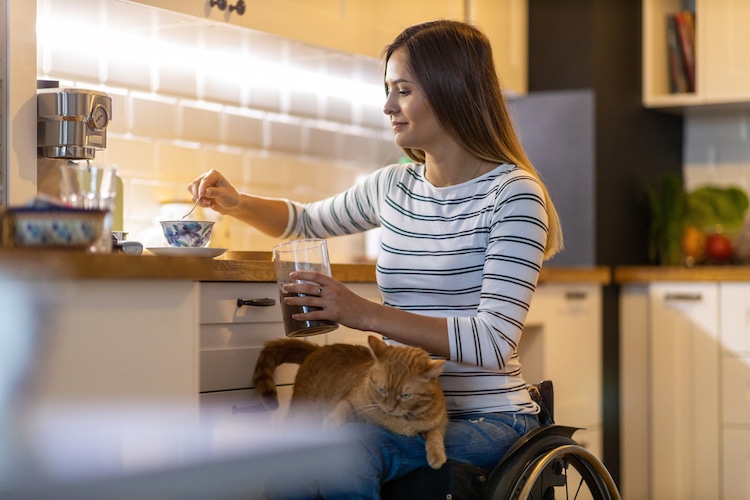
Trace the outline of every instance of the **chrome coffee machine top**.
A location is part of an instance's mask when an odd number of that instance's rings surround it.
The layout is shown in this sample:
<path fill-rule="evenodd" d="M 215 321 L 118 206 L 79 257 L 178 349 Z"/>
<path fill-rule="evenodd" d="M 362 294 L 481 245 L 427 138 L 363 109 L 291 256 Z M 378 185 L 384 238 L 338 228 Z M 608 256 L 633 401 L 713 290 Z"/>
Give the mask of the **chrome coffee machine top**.
<path fill-rule="evenodd" d="M 53 89 L 40 89 L 37 95 L 38 115 L 38 152 L 41 157 L 74 160 L 90 160 L 94 158 L 96 150 L 106 149 L 106 129 L 111 119 L 112 100 L 109 94 L 93 90 L 79 89 Z"/>

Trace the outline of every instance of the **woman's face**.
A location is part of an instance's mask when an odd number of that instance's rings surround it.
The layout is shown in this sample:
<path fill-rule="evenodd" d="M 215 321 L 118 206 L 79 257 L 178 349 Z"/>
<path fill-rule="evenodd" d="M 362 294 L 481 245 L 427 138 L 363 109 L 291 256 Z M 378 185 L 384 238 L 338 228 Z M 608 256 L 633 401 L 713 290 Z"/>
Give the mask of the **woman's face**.
<path fill-rule="evenodd" d="M 446 135 L 429 105 L 421 87 L 409 69 L 403 49 L 396 49 L 387 62 L 385 78 L 385 83 L 388 95 L 384 107 L 384 113 L 389 116 L 395 137 L 395 144 L 401 148 L 418 149 L 427 152 L 432 150 L 446 140 Z"/>

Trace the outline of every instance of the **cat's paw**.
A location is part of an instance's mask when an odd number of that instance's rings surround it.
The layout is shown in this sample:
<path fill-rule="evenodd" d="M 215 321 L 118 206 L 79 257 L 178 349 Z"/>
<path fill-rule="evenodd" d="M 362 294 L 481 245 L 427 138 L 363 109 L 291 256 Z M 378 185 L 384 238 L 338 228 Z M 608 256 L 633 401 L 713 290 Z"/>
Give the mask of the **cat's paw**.
<path fill-rule="evenodd" d="M 436 469 L 440 469 L 447 460 L 447 456 L 443 447 L 433 447 L 427 449 L 427 459 L 429 464 L 431 468 Z"/>
<path fill-rule="evenodd" d="M 341 427 L 345 422 L 344 418 L 333 413 L 325 418 L 323 422 L 323 426 L 324 430 L 328 431 L 332 431 L 337 429 Z"/>

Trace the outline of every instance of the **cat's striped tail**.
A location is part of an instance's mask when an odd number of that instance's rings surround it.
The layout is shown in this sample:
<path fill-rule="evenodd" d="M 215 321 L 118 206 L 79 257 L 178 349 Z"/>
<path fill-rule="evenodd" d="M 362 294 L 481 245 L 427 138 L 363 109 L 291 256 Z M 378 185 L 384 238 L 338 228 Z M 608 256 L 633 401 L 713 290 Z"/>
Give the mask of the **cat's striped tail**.
<path fill-rule="evenodd" d="M 253 381 L 257 394 L 261 396 L 264 405 L 271 410 L 275 410 L 279 406 L 274 374 L 276 367 L 285 363 L 301 364 L 308 355 L 320 347 L 312 343 L 298 339 L 286 338 L 267 342 L 258 357 L 253 376 Z"/>

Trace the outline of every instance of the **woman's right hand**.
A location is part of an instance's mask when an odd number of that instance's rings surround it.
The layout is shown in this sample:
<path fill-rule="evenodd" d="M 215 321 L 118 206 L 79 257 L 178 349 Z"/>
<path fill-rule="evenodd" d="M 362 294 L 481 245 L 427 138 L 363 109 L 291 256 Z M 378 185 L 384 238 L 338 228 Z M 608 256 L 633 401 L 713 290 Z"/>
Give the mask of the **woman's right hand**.
<path fill-rule="evenodd" d="M 228 214 L 240 204 L 240 195 L 233 185 L 219 172 L 213 169 L 200 175 L 188 185 L 188 190 L 192 195 L 193 201 L 199 200 L 199 206 L 210 208 L 219 213 L 224 214 Z"/>

